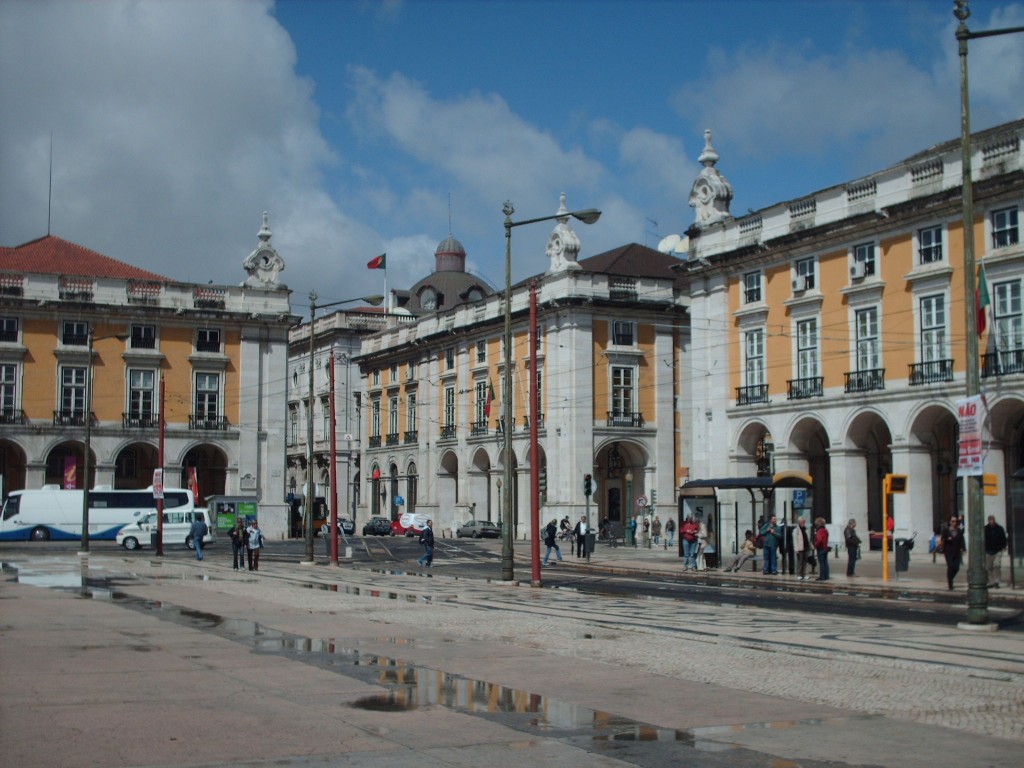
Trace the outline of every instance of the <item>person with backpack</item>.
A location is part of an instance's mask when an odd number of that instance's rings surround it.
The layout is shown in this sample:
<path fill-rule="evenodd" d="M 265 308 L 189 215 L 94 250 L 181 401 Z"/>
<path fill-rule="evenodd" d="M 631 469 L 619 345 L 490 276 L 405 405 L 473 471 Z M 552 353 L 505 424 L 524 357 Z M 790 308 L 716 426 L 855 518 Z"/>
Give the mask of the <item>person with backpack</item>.
<path fill-rule="evenodd" d="M 556 520 L 553 518 L 544 530 L 544 543 L 547 548 L 542 564 L 547 566 L 552 550 L 555 550 L 557 561 L 563 560 L 559 547 L 556 540 L 557 532 Z"/>
<path fill-rule="evenodd" d="M 765 575 L 778 575 L 778 549 L 780 541 L 780 536 L 777 529 L 777 519 L 775 515 L 771 515 L 768 520 L 761 528 L 759 533 L 763 540 L 764 563 L 762 573 Z"/>
<path fill-rule="evenodd" d="M 827 581 L 830 575 L 827 557 L 829 549 L 829 536 L 825 521 L 823 517 L 817 517 L 814 522 L 815 527 L 814 538 L 814 545 L 816 552 L 819 565 L 819 574 L 816 581 Z"/>
<path fill-rule="evenodd" d="M 432 530 L 432 520 L 428 519 L 425 527 L 421 533 L 420 538 L 420 544 L 424 547 L 425 553 L 416 561 L 420 565 L 428 568 L 432 567 L 434 544 L 434 534 Z"/>
<path fill-rule="evenodd" d="M 194 519 L 190 529 L 189 535 L 194 546 L 197 560 L 201 561 L 204 559 L 202 550 L 203 540 L 208 532 L 208 527 L 205 522 L 201 513 L 197 511 L 194 514 Z"/>
<path fill-rule="evenodd" d="M 848 554 L 848 560 L 846 573 L 847 577 L 855 577 L 855 566 L 856 562 L 860 557 L 860 547 L 861 541 L 855 530 L 856 526 L 856 520 L 850 519 L 844 531 L 844 538 L 845 544 Z"/>
<path fill-rule="evenodd" d="M 255 518 L 246 530 L 247 537 L 246 542 L 246 546 L 248 562 L 248 569 L 251 571 L 259 571 L 259 566 L 260 552 L 264 545 L 264 538 L 262 532 L 259 527 L 258 522 Z"/>

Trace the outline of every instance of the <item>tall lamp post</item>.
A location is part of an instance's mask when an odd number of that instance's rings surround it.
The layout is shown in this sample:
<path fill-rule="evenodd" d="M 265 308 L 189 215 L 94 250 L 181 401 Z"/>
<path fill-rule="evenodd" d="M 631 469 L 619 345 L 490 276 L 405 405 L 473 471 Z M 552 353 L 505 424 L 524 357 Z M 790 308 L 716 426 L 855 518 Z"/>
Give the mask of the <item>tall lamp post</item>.
<path fill-rule="evenodd" d="M 384 300 L 383 295 L 371 295 L 321 304 L 316 303 L 318 296 L 315 290 L 310 292 L 309 354 L 307 420 L 307 495 L 304 506 L 305 554 L 304 564 L 311 564 L 315 562 L 314 556 L 313 505 L 315 483 L 314 472 L 313 411 L 315 399 L 314 386 L 315 326 L 315 313 L 318 308 L 323 309 L 361 301 L 374 306 L 380 305 Z M 336 528 L 336 510 L 332 510 L 332 527 Z M 330 535 L 337 535 L 333 529 Z"/>
<path fill-rule="evenodd" d="M 969 39 L 1024 32 L 1024 27 L 1019 27 L 973 32 L 967 30 L 966 21 L 970 15 L 969 0 L 954 0 L 954 16 L 960 21 L 956 31 L 960 62 L 962 185 L 966 354 L 966 398 L 974 397 L 980 393 L 979 353 L 978 344 L 974 236 L 973 184 L 971 164 L 971 146 L 967 60 Z M 988 600 L 987 577 L 984 561 L 983 527 L 984 523 L 982 476 L 965 476 L 966 490 L 968 545 L 968 589 L 967 626 L 988 626 Z"/>
<path fill-rule="evenodd" d="M 89 506 L 91 442 L 93 358 L 94 342 L 110 339 L 117 339 L 123 342 L 128 338 L 127 334 L 117 334 L 95 337 L 93 327 L 89 326 L 87 333 L 87 367 L 85 383 L 84 411 L 85 423 L 83 469 L 82 528 L 80 554 L 85 555 L 89 553 Z"/>
<path fill-rule="evenodd" d="M 504 501 L 502 523 L 502 580 L 510 581 L 514 579 L 512 519 L 513 515 L 512 451 L 511 444 L 512 418 L 512 375 L 511 294 L 511 231 L 513 227 L 571 217 L 585 224 L 594 224 L 599 218 L 602 211 L 595 209 L 586 209 L 569 212 L 564 210 L 551 215 L 514 222 L 511 217 L 515 210 L 512 202 L 506 201 L 503 206 L 506 243 L 505 262 L 504 337 L 503 401 L 502 436 L 504 441 L 503 472 Z M 534 453 L 531 457 L 532 466 L 537 465 L 537 458 Z"/>

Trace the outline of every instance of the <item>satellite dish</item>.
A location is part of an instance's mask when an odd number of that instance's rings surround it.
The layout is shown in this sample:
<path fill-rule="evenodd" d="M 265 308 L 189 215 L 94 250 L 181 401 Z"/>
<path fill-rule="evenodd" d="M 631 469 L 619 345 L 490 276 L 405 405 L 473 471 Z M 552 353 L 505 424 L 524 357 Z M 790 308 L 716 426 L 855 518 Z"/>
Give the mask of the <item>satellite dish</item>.
<path fill-rule="evenodd" d="M 690 244 L 689 238 L 683 235 L 679 240 L 674 249 L 674 252 L 678 254 L 683 254 L 688 257 Z"/>
<path fill-rule="evenodd" d="M 657 250 L 663 253 L 670 254 L 675 250 L 681 239 L 680 235 L 675 234 L 664 237 L 659 243 Z"/>

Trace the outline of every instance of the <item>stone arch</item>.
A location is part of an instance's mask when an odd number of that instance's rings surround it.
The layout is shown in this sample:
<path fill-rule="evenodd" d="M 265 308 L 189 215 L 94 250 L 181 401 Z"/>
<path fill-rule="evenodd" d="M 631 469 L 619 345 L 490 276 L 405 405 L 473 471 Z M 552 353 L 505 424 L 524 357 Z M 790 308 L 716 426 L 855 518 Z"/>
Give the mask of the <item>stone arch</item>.
<path fill-rule="evenodd" d="M 595 500 L 599 521 L 607 518 L 614 531 L 617 527 L 621 531 L 631 517 L 634 510 L 634 501 L 638 496 L 647 494 L 649 485 L 647 476 L 649 459 L 649 453 L 642 443 L 628 439 L 617 439 L 608 438 L 596 447 L 594 476 L 596 483 Z"/>
<path fill-rule="evenodd" d="M 842 451 L 847 473 L 847 509 L 840 510 L 841 517 L 858 517 L 853 513 L 857 508 L 866 510 L 867 529 L 878 531 L 882 525 L 882 479 L 885 474 L 892 471 L 892 434 L 888 422 L 880 412 L 874 409 L 863 409 L 856 412 L 848 421 L 843 441 L 846 448 Z"/>
<path fill-rule="evenodd" d="M 26 489 L 26 478 L 27 456 L 25 450 L 17 443 L 11 440 L 0 440 L 0 474 L 3 478 L 3 491 L 4 499 L 12 491 Z"/>
<path fill-rule="evenodd" d="M 810 518 L 823 517 L 831 520 L 831 467 L 829 453 L 829 438 L 825 425 L 814 415 L 805 415 L 797 418 L 791 426 L 785 443 L 791 451 L 799 451 L 799 457 L 804 466 L 787 466 L 786 469 L 801 469 L 810 474 L 813 480 L 813 487 L 809 495 L 808 508 Z M 793 464 L 794 456 L 791 452 L 786 456 L 787 464 Z M 793 509 L 795 514 L 800 510 Z"/>
<path fill-rule="evenodd" d="M 188 450 L 182 459 L 180 473 L 178 479 L 179 487 L 185 488 L 189 487 L 189 470 L 195 468 L 198 489 L 198 506 L 205 506 L 205 498 L 212 495 L 222 495 L 226 494 L 227 478 L 227 453 L 220 447 L 212 443 L 200 443 Z"/>
<path fill-rule="evenodd" d="M 479 446 L 473 453 L 468 475 L 468 497 L 471 510 L 471 517 L 492 521 L 496 519 L 496 503 L 491 490 L 492 465 L 490 455 L 485 447 Z M 492 502 L 495 508 L 492 512 Z"/>

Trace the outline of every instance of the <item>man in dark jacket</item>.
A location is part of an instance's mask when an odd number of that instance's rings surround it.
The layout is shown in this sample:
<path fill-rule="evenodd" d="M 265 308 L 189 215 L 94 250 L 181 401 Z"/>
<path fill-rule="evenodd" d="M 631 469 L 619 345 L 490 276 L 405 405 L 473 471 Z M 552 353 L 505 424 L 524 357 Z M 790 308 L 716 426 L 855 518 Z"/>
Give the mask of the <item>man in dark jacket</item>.
<path fill-rule="evenodd" d="M 427 520 L 426 525 L 420 536 L 420 542 L 425 550 L 424 554 L 417 560 L 418 564 L 428 567 L 432 567 L 434 544 L 434 535 L 432 529 L 432 520 Z"/>
<path fill-rule="evenodd" d="M 196 511 L 195 517 L 190 529 L 190 537 L 194 546 L 197 560 L 203 560 L 203 553 L 202 549 L 204 536 L 208 534 L 208 527 L 202 518 L 201 514 Z"/>
<path fill-rule="evenodd" d="M 954 516 L 950 518 L 948 526 L 942 531 L 941 538 L 942 551 L 947 564 L 947 574 L 948 590 L 954 590 L 953 582 L 959 570 L 965 545 L 963 533 L 960 528 L 958 518 Z"/>
<path fill-rule="evenodd" d="M 994 587 L 998 588 L 1001 575 L 1001 559 L 1002 553 L 1007 547 L 1007 536 L 1004 528 L 996 522 L 995 516 L 990 515 L 984 528 L 984 543 L 986 568 L 988 576 L 988 587 Z"/>
<path fill-rule="evenodd" d="M 781 534 L 777 525 L 777 519 L 775 515 L 771 515 L 768 522 L 764 523 L 758 532 L 763 538 L 763 549 L 764 557 L 763 574 L 768 575 L 778 575 L 778 548 L 780 544 Z"/>

